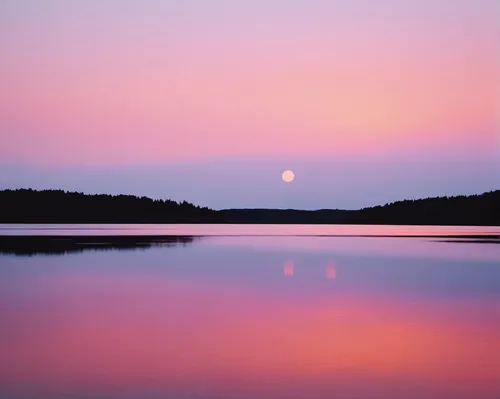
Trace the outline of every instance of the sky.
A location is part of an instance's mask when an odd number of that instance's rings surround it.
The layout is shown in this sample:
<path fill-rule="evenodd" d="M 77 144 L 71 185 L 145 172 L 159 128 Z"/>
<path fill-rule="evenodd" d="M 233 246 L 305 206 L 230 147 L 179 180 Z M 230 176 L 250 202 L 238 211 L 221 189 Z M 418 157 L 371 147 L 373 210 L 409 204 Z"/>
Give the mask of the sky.
<path fill-rule="evenodd" d="M 500 4 L 495 0 L 182 0 L 2 0 L 0 8 L 0 188 L 56 188 L 94 193 L 122 193 L 183 200 L 218 209 L 238 207 L 319 209 L 324 208 L 354 209 L 408 198 L 479 193 L 500 188 Z M 280 178 L 286 168 L 295 172 L 295 180 L 287 185 Z"/>

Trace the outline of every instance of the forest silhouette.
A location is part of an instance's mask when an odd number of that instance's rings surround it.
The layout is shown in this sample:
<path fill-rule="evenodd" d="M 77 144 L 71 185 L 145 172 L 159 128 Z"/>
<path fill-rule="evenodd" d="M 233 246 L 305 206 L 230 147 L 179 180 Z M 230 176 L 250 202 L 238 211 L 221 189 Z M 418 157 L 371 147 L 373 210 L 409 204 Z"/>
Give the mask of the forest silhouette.
<path fill-rule="evenodd" d="M 80 192 L 68 192 L 61 190 L 45 190 L 20 189 L 0 191 L 0 223 L 210 223 L 233 224 L 379 224 L 398 225 L 457 225 L 500 226 L 500 190 L 484 193 L 480 195 L 441 197 L 393 202 L 385 205 L 353 210 L 325 209 L 312 211 L 302 210 L 264 209 L 235 209 L 215 210 L 194 205 L 185 201 L 179 202 L 124 195 L 85 194 Z"/>

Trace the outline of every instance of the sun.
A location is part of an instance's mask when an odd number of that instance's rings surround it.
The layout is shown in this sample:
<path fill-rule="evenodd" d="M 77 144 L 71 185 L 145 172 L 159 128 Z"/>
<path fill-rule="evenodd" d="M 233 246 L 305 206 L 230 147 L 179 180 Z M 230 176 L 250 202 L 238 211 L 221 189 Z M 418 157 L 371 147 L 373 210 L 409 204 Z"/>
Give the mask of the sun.
<path fill-rule="evenodd" d="M 288 170 L 287 170 L 282 173 L 282 178 L 284 182 L 289 183 L 293 181 L 295 177 L 294 173 L 292 171 Z"/>

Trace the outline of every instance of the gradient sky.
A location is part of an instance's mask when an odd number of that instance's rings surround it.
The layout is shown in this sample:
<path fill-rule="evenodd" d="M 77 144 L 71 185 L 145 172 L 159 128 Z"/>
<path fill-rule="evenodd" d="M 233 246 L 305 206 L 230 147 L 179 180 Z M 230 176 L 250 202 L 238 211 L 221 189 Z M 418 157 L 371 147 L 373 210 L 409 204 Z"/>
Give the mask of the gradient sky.
<path fill-rule="evenodd" d="M 0 188 L 59 188 L 89 192 L 127 193 L 188 201 L 217 208 L 234 207 L 354 208 L 406 198 L 475 193 L 500 188 L 500 25 L 498 0 L 267 0 L 240 1 L 220 0 L 105 0 L 3 0 L 0 9 Z M 297 179 L 289 186 L 281 181 L 282 170 L 293 169 Z"/>

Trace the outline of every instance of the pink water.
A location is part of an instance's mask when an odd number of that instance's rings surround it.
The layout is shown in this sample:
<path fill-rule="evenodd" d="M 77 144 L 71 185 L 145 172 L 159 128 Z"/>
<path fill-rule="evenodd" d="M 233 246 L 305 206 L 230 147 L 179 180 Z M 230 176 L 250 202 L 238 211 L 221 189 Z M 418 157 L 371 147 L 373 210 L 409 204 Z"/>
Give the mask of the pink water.
<path fill-rule="evenodd" d="M 269 237 L 204 237 L 186 245 L 130 250 L 91 250 L 63 255 L 10 256 L 0 254 L 0 398 L 33 398 L 117 398 L 228 399 L 239 398 L 316 399 L 345 398 L 432 399 L 492 399 L 500 397 L 500 244 L 452 243 L 423 238 Z M 292 231 L 339 232 L 338 227 L 304 227 Z M 162 230 L 192 232 L 201 226 L 161 226 Z M 232 232 L 255 232 L 263 226 L 243 226 Z M 377 231 L 343 226 L 344 231 Z M 287 230 L 279 226 L 268 229 L 274 234 Z M 202 226 L 205 232 L 217 230 L 213 226 Z M 407 228 L 390 228 L 402 234 Z"/>
<path fill-rule="evenodd" d="M 305 235 L 318 236 L 325 235 L 356 236 L 360 235 L 375 236 L 427 236 L 480 235 L 500 235 L 500 227 L 452 226 L 399 226 L 377 225 L 255 225 L 185 224 L 76 224 L 0 224 L 0 235 L 111 235 L 115 234 L 124 235 L 183 235 L 204 236 L 225 235 L 229 236 L 278 235 Z"/>

